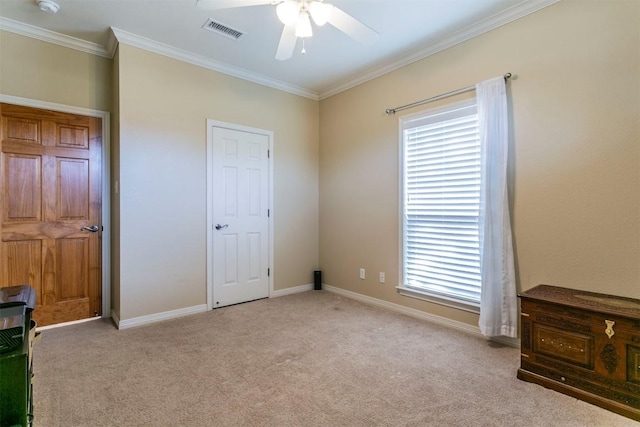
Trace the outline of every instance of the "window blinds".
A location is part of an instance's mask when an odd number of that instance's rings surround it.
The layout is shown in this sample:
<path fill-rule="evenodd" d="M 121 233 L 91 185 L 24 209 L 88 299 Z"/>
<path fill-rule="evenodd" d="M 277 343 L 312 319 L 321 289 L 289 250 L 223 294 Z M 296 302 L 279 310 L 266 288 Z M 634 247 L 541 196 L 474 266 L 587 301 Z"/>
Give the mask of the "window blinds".
<path fill-rule="evenodd" d="M 479 305 L 481 285 L 478 228 L 480 177 L 480 148 L 476 107 L 472 104 L 404 122 L 404 268 L 405 286 L 443 298 L 475 305 Z"/>

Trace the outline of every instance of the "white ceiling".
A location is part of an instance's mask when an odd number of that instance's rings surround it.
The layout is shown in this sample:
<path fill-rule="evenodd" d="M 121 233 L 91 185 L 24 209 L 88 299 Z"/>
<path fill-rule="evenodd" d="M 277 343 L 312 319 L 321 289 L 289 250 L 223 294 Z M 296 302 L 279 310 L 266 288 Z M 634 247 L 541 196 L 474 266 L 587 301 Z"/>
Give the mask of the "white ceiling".
<path fill-rule="evenodd" d="M 196 6 L 196 0 L 54 0 L 61 6 L 57 15 L 40 12 L 35 0 L 0 0 L 0 29 L 26 34 L 62 44 L 68 41 L 110 55 L 111 26 L 119 41 L 147 48 L 215 69 L 312 98 L 320 99 L 402 66 L 547 6 L 559 0 L 325 0 L 350 14 L 381 34 L 372 44 L 363 45 L 331 26 L 314 27 L 314 36 L 306 41 L 306 54 L 302 55 L 299 40 L 293 57 L 285 62 L 274 59 L 282 28 L 272 5 L 215 10 L 205 10 Z M 208 17 L 246 33 L 237 41 L 201 29 Z"/>

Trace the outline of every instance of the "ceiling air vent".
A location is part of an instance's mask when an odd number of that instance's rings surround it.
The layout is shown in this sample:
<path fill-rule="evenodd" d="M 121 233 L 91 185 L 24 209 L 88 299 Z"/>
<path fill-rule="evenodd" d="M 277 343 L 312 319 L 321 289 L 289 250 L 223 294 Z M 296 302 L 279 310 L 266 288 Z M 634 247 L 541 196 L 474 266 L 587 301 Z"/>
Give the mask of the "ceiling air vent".
<path fill-rule="evenodd" d="M 235 40 L 239 39 L 240 37 L 244 35 L 244 32 L 234 29 L 228 26 L 218 22 L 214 21 L 209 18 L 202 27 L 204 29 L 221 35 Z"/>

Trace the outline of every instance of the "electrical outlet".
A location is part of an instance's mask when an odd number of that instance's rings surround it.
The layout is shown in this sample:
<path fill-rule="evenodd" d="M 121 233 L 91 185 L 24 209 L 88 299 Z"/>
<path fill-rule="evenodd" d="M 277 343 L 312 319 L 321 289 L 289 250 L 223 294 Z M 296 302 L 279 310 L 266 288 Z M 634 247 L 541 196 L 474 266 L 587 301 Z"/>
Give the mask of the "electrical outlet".
<path fill-rule="evenodd" d="M 364 280 L 365 278 L 365 270 L 364 268 L 360 268 L 359 275 L 360 279 Z"/>
<path fill-rule="evenodd" d="M 380 272 L 379 275 L 379 282 L 381 283 L 385 283 L 385 274 L 384 272 Z"/>

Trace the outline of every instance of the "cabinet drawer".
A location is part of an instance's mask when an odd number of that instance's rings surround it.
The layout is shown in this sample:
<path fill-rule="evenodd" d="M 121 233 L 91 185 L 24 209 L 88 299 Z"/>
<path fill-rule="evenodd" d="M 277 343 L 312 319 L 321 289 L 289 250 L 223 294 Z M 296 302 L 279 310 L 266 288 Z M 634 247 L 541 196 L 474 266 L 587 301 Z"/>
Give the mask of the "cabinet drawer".
<path fill-rule="evenodd" d="M 593 336 L 567 331 L 544 325 L 533 323 L 533 352 L 575 364 L 584 368 L 593 369 L 593 356 L 595 343 Z"/>

